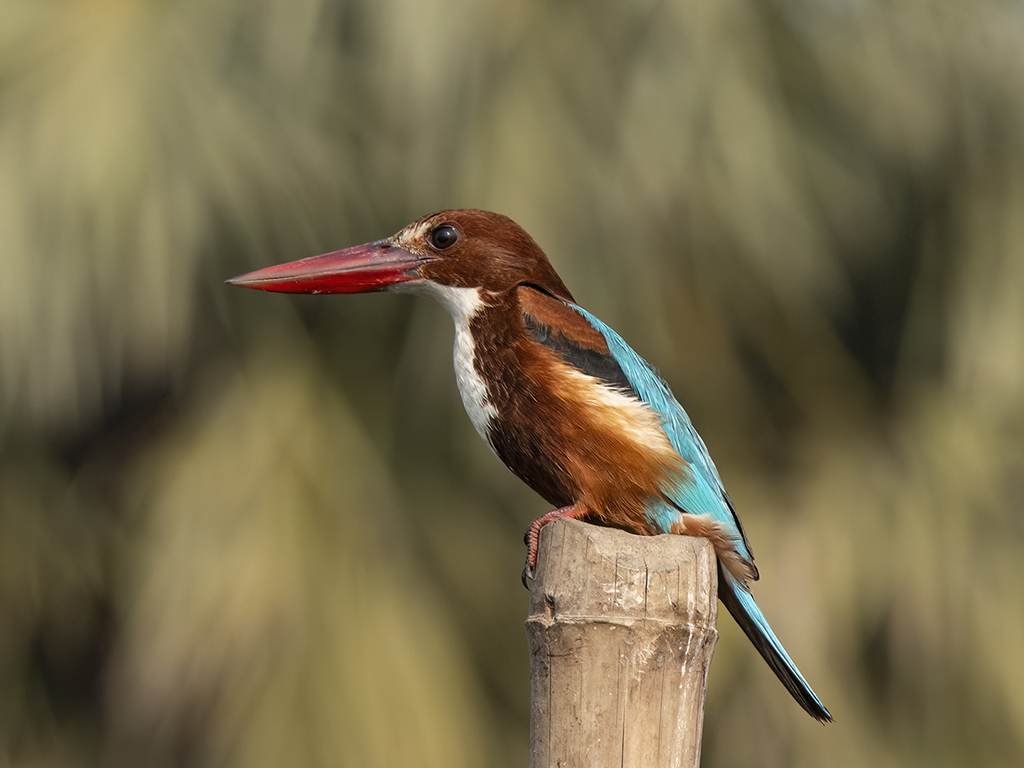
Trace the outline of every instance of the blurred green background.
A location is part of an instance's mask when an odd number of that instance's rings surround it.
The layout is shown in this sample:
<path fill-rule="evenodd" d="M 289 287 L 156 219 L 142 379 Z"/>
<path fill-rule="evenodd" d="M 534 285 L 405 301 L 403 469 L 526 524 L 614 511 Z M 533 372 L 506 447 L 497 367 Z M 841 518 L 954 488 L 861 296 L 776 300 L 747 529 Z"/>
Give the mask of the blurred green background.
<path fill-rule="evenodd" d="M 528 685 L 521 532 L 548 508 L 481 445 L 461 408 L 451 367 L 451 321 L 438 306 L 408 296 L 288 297 L 227 288 L 221 281 L 242 271 L 387 236 L 421 215 L 447 207 L 484 207 L 512 216 L 539 240 L 581 303 L 618 329 L 669 381 L 705 438 L 742 515 L 763 573 L 757 600 L 837 721 L 822 728 L 800 711 L 725 614 L 709 683 L 704 766 L 1018 766 L 1024 763 L 1024 16 L 1020 2 L 991 0 L 641 0 L 637 2 L 492 0 L 0 0 L 0 766 L 446 766 L 526 766 Z"/>

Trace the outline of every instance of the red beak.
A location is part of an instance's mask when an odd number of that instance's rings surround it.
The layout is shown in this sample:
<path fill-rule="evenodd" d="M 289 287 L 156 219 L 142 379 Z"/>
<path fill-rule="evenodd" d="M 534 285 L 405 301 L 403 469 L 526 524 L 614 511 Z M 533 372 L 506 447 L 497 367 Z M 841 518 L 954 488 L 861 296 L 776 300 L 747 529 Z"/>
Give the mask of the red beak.
<path fill-rule="evenodd" d="M 420 279 L 419 268 L 434 258 L 415 254 L 393 245 L 386 239 L 262 269 L 229 279 L 227 283 L 249 288 L 279 292 L 316 294 L 323 293 L 357 293 L 383 290 L 394 284 Z"/>

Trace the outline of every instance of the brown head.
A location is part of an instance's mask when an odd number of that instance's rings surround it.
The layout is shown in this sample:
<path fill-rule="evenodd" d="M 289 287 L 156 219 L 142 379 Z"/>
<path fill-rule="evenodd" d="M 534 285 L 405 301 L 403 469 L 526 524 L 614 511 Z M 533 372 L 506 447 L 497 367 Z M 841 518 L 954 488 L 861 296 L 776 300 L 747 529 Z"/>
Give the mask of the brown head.
<path fill-rule="evenodd" d="M 299 293 L 356 293 L 393 289 L 415 291 L 425 283 L 456 288 L 478 288 L 490 294 L 501 294 L 523 285 L 530 285 L 559 298 L 572 301 L 571 295 L 541 249 L 526 232 L 508 217 L 480 210 L 464 209 L 444 211 L 427 216 L 407 226 L 392 237 L 339 251 L 267 268 L 232 278 L 229 283 L 262 290 Z"/>

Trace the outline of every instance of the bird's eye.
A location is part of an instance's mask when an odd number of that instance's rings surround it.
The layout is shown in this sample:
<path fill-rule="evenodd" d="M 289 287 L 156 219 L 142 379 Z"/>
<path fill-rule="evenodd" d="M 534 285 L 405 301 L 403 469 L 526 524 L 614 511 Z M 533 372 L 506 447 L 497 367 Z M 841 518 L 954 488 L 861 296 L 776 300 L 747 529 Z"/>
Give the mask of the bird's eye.
<path fill-rule="evenodd" d="M 442 225 L 433 230 L 430 235 L 430 244 L 437 249 L 442 250 L 452 246 L 459 238 L 459 232 L 453 227 L 449 225 Z"/>

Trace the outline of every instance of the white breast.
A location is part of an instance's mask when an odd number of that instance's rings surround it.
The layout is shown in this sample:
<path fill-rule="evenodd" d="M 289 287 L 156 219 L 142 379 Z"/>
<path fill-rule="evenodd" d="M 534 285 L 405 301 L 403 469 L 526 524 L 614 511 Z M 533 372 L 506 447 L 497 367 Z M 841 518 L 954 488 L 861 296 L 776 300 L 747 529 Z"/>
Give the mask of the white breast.
<path fill-rule="evenodd" d="M 454 363 L 457 384 L 466 410 L 475 429 L 489 446 L 488 431 L 489 423 L 498 413 L 489 400 L 486 384 L 475 368 L 474 342 L 470 329 L 470 322 L 483 306 L 479 289 L 438 285 L 428 281 L 414 281 L 395 287 L 405 291 L 426 295 L 440 302 L 450 313 L 455 324 Z"/>

